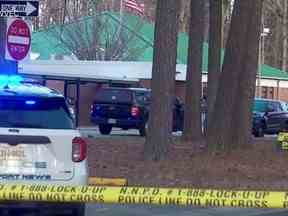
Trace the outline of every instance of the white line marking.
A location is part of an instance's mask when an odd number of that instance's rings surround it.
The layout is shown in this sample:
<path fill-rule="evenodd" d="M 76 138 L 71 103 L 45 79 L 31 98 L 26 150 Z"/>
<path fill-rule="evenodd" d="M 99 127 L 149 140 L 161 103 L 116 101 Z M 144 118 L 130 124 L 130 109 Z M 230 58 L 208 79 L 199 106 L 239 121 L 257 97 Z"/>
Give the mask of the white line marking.
<path fill-rule="evenodd" d="M 24 45 L 29 45 L 30 41 L 30 38 L 26 37 L 16 36 L 9 35 L 11 36 L 8 36 L 8 42 L 11 43 L 19 44 Z"/>

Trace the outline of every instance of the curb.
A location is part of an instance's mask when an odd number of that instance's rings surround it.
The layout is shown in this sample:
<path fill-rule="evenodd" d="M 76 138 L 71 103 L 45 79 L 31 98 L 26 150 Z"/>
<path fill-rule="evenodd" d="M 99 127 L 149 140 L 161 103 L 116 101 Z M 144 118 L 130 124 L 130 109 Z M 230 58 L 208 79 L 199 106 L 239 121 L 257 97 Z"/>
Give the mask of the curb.
<path fill-rule="evenodd" d="M 107 178 L 93 177 L 89 177 L 89 179 L 88 181 L 89 185 L 106 186 L 127 186 L 128 184 L 127 179 L 121 178 Z"/>

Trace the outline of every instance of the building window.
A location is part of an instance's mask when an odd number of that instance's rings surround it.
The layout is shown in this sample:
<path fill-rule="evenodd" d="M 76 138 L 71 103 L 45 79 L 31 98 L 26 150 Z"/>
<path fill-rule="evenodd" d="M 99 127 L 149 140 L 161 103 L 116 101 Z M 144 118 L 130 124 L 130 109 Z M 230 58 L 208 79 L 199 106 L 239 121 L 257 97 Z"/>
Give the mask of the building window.
<path fill-rule="evenodd" d="M 274 87 L 264 87 L 266 86 L 262 87 L 262 95 L 260 95 L 264 98 L 270 99 L 274 99 Z"/>

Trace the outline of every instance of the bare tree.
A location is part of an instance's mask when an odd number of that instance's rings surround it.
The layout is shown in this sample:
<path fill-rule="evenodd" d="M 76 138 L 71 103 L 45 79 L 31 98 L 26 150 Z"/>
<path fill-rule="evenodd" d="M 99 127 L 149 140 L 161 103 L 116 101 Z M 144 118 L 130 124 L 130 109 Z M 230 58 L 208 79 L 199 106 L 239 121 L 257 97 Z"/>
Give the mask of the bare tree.
<path fill-rule="evenodd" d="M 143 20 L 139 18 L 134 26 L 128 26 L 119 19 L 107 12 L 98 12 L 106 9 L 106 7 L 103 0 L 69 0 L 61 1 L 54 5 L 50 5 L 46 0 L 43 0 L 42 7 L 49 9 L 44 10 L 44 13 L 48 13 L 48 16 L 52 16 L 48 24 L 55 24 L 51 26 L 45 23 L 49 28 L 47 33 L 58 41 L 60 46 L 65 49 L 68 54 L 72 54 L 80 60 L 136 60 L 146 49 L 148 47 L 154 46 L 145 40 L 141 35 L 140 31 L 143 25 Z M 53 11 L 61 11 L 60 15 L 54 15 Z M 105 1 L 105 4 L 109 3 L 112 4 L 112 1 Z"/>
<path fill-rule="evenodd" d="M 168 151 L 171 140 L 172 124 L 172 109 L 173 99 L 175 79 L 177 52 L 177 46 L 179 1 L 171 0 L 158 0 L 157 3 L 156 22 L 155 27 L 154 52 L 152 75 L 152 100 L 147 138 L 145 143 L 144 152 L 145 159 L 158 161 L 164 158 Z"/>
<path fill-rule="evenodd" d="M 208 78 L 208 125 L 210 119 L 213 112 L 218 86 L 218 81 L 220 76 L 221 68 L 221 60 L 222 36 L 222 23 L 223 15 L 222 10 L 223 4 L 223 0 L 210 0 L 210 24 L 209 31 L 210 29 L 209 36 L 209 47 Z M 206 124 L 205 127 L 206 129 Z"/>
<path fill-rule="evenodd" d="M 90 15 L 95 13 L 95 10 L 97 10 L 97 13 L 105 8 L 104 5 L 104 0 L 40 0 L 40 12 L 39 17 L 33 18 L 33 29 L 45 28 L 50 25 L 57 24 L 62 24 L 64 21 L 69 22 L 76 19 Z M 111 5 L 111 1 L 105 0 L 105 4 L 110 3 Z M 100 6 L 95 9 L 95 5 Z M 104 7 L 99 7 L 102 6 Z"/>
<path fill-rule="evenodd" d="M 252 107 L 255 91 L 255 86 L 258 63 L 259 45 L 261 22 L 262 0 L 236 0 L 234 6 L 230 31 L 220 80 L 215 107 L 212 118 L 213 124 L 209 124 L 209 128 L 208 145 L 212 151 L 223 150 L 228 151 L 234 149 L 248 147 L 251 135 L 251 127 Z"/>
<path fill-rule="evenodd" d="M 287 7 L 288 5 L 287 0 L 264 0 L 263 13 L 265 22 L 264 26 L 270 28 L 271 34 L 267 37 L 265 37 L 264 55 L 265 63 L 283 70 L 288 70 L 287 65 L 288 39 L 288 20 Z"/>
<path fill-rule="evenodd" d="M 185 110 L 184 133 L 184 141 L 193 141 L 198 140 L 202 137 L 201 114 L 201 106 L 202 82 L 202 55 L 203 51 L 204 29 L 204 1 L 191 0 L 190 11 L 191 11 L 190 16 L 189 42 L 188 62 L 187 66 L 186 85 Z"/>
<path fill-rule="evenodd" d="M 119 23 L 121 21 L 108 13 L 101 13 L 96 15 L 76 20 L 70 23 L 66 23 L 60 27 L 61 26 L 56 26 L 48 31 L 51 32 L 51 36 L 58 40 L 61 45 L 72 54 L 73 54 L 80 60 L 111 60 L 115 61 L 119 60 L 126 61 L 130 61 L 135 60 L 141 56 L 147 47 L 151 46 L 151 44 L 144 40 L 139 33 L 143 25 L 141 19 L 132 27 L 128 26 L 124 23 Z"/>

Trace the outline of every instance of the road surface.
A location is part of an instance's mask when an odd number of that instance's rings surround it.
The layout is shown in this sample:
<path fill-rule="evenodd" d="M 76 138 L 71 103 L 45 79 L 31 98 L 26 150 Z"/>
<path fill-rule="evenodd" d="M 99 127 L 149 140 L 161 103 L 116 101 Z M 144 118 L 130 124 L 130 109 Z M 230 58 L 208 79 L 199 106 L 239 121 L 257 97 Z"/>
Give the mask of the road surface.
<path fill-rule="evenodd" d="M 98 129 L 98 127 L 83 127 L 79 128 L 81 133 L 83 137 L 94 138 L 101 137 L 105 137 L 110 138 L 108 137 L 123 136 L 135 136 L 140 137 L 139 135 L 139 131 L 135 129 L 128 130 L 124 130 L 116 128 L 113 128 L 113 129 L 110 135 L 101 135 Z M 174 135 L 177 136 L 181 135 L 181 132 L 175 132 Z"/>
<path fill-rule="evenodd" d="M 186 208 L 166 206 L 160 207 L 162 206 L 154 206 L 132 205 L 107 205 L 87 204 L 86 212 L 86 216 L 99 216 L 97 215 L 104 216 L 284 216 L 288 215 L 288 210 L 280 209 L 274 209 L 276 210 L 268 209 L 248 209 L 226 208 Z"/>
<path fill-rule="evenodd" d="M 105 137 L 110 138 L 108 137 L 123 136 L 135 136 L 140 137 L 139 134 L 138 130 L 133 129 L 129 130 L 124 130 L 117 128 L 113 128 L 113 129 L 110 135 L 101 135 L 98 129 L 98 127 L 83 127 L 79 128 L 82 135 L 82 136 L 92 138 L 102 137 L 101 138 Z M 266 135 L 264 136 L 271 139 L 274 139 L 278 136 L 276 135 Z M 182 132 L 174 132 L 173 135 L 176 136 L 181 136 L 182 134 Z"/>

